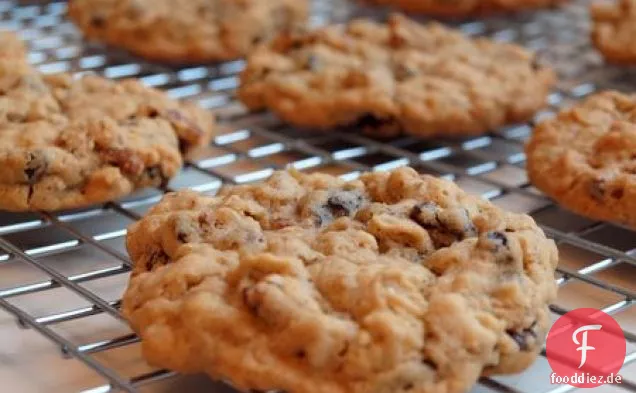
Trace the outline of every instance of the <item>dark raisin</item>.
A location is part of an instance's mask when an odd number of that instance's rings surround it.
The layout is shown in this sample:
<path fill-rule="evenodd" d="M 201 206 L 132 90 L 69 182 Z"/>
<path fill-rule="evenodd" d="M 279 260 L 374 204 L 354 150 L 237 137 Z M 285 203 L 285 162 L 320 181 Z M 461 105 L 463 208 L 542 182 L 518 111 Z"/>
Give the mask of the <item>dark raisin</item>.
<path fill-rule="evenodd" d="M 437 364 L 431 360 L 430 359 L 422 358 L 421 361 L 424 364 L 428 366 L 433 370 L 437 370 L 438 368 Z"/>
<path fill-rule="evenodd" d="M 441 208 L 435 203 L 431 201 L 416 205 L 412 208 L 409 217 L 421 226 L 426 229 L 431 229 L 438 228 L 440 224 L 437 218 L 437 215 Z"/>
<path fill-rule="evenodd" d="M 486 238 L 489 248 L 495 249 L 499 249 L 503 247 L 508 247 L 508 241 L 507 236 L 503 233 L 496 231 L 491 231 L 486 234 Z"/>
<path fill-rule="evenodd" d="M 506 233 L 497 231 L 490 231 L 480 235 L 477 243 L 477 247 L 487 250 L 493 253 L 495 260 L 499 263 L 506 264 L 510 264 L 514 263 L 515 259 L 509 246 L 509 240 Z"/>
<path fill-rule="evenodd" d="M 337 218 L 353 215 L 361 206 L 364 198 L 358 192 L 341 190 L 332 193 L 327 199 L 326 203 L 313 209 L 317 226 L 325 225 Z"/>
<path fill-rule="evenodd" d="M 177 235 L 177 239 L 182 243 L 188 243 L 188 234 L 183 232 L 178 232 Z"/>
<path fill-rule="evenodd" d="M 163 189 L 163 188 L 167 187 L 168 183 L 169 183 L 170 179 L 163 174 L 161 167 L 157 165 L 158 166 L 153 166 L 146 169 L 146 174 L 152 183 L 156 184 L 158 179 L 159 183 L 158 186 Z"/>
<path fill-rule="evenodd" d="M 267 77 L 268 75 L 272 73 L 273 70 L 271 68 L 267 67 L 262 67 L 260 70 L 260 77 L 263 78 Z"/>
<path fill-rule="evenodd" d="M 526 342 L 526 338 L 527 338 L 523 333 L 511 331 L 507 331 L 507 334 L 516 342 L 519 347 L 520 351 L 527 351 L 528 349 L 528 343 Z"/>
<path fill-rule="evenodd" d="M 192 143 L 188 141 L 185 139 L 179 138 L 178 143 L 179 151 L 183 153 L 183 152 L 187 152 L 192 147 Z"/>
<path fill-rule="evenodd" d="M 540 62 L 538 56 L 534 56 L 533 61 L 532 59 L 531 66 L 532 70 L 537 71 L 541 69 L 542 67 Z"/>
<path fill-rule="evenodd" d="M 214 220 L 212 212 L 208 212 L 204 211 L 199 215 L 197 219 L 200 226 L 203 227 L 209 227 L 211 223 Z"/>
<path fill-rule="evenodd" d="M 617 188 L 611 192 L 611 197 L 615 199 L 619 199 L 623 198 L 624 194 L 624 189 L 622 188 Z"/>
<path fill-rule="evenodd" d="M 26 119 L 25 115 L 15 112 L 9 112 L 6 114 L 6 118 L 9 122 L 18 123 L 24 122 Z"/>
<path fill-rule="evenodd" d="M 104 28 L 106 24 L 106 20 L 103 16 L 97 15 L 95 16 L 93 16 L 90 21 L 91 25 L 96 28 Z"/>
<path fill-rule="evenodd" d="M 394 123 L 394 120 L 390 118 L 382 118 L 370 113 L 368 113 L 359 117 L 355 122 L 355 126 L 363 128 L 369 127 L 372 128 L 381 128 L 390 124 Z"/>
<path fill-rule="evenodd" d="M 263 41 L 263 37 L 259 36 L 254 36 L 256 37 L 253 37 L 251 42 L 253 46 L 257 46 L 258 45 Z"/>
<path fill-rule="evenodd" d="M 169 256 L 162 250 L 154 250 L 149 256 L 146 262 L 145 268 L 147 271 L 151 271 L 158 266 L 168 265 L 169 261 Z"/>
<path fill-rule="evenodd" d="M 530 345 L 529 340 L 537 338 L 537 332 L 535 331 L 536 323 L 535 321 L 529 328 L 526 328 L 519 331 L 512 329 L 507 330 L 506 333 L 516 342 L 519 347 L 521 351 L 526 351 L 530 349 Z"/>
<path fill-rule="evenodd" d="M 402 390 L 406 391 L 411 390 L 414 388 L 414 384 L 412 382 L 408 382 L 402 386 Z"/>
<path fill-rule="evenodd" d="M 352 129 L 356 131 L 361 130 L 369 136 L 386 139 L 402 134 L 402 127 L 399 121 L 394 117 L 389 115 L 384 117 L 379 116 L 369 113 L 364 113 L 348 124 L 343 127 L 346 129 Z"/>
<path fill-rule="evenodd" d="M 600 202 L 604 201 L 606 190 L 606 182 L 601 179 L 595 179 L 590 182 L 589 189 L 589 193 L 592 198 Z"/>
<path fill-rule="evenodd" d="M 348 341 L 347 341 L 343 347 L 338 353 L 338 356 L 342 357 L 346 355 L 348 353 L 350 345 Z"/>
<path fill-rule="evenodd" d="M 350 215 L 354 212 L 359 209 L 362 203 L 362 197 L 358 192 L 344 191 L 339 191 L 330 196 L 327 201 L 327 207 L 331 213 L 332 217 L 336 218 Z"/>
<path fill-rule="evenodd" d="M 453 243 L 459 241 L 472 237 L 477 236 L 477 230 L 472 222 L 468 211 L 464 208 L 453 208 L 441 209 L 435 202 L 427 202 L 413 206 L 409 216 L 410 218 L 428 231 L 436 248 L 447 247 Z"/>
<path fill-rule="evenodd" d="M 23 171 L 27 182 L 30 184 L 33 184 L 39 181 L 45 173 L 48 166 L 48 162 L 45 157 L 41 152 L 30 152 L 27 156 L 27 160 Z"/>
<path fill-rule="evenodd" d="M 34 192 L 34 185 L 33 184 L 29 185 L 29 186 L 27 198 L 27 203 L 30 203 L 31 200 Z"/>
<path fill-rule="evenodd" d="M 301 49 L 304 45 L 304 40 L 301 38 L 297 38 L 292 38 L 290 44 L 289 43 L 289 48 L 292 50 L 297 50 Z"/>
<path fill-rule="evenodd" d="M 330 198 L 327 203 L 328 208 L 331 213 L 332 217 L 336 218 L 346 216 L 350 215 L 349 214 L 349 212 L 347 208 L 343 205 L 331 198 Z"/>
<path fill-rule="evenodd" d="M 306 352 L 303 350 L 300 350 L 296 351 L 295 355 L 297 358 L 304 359 L 306 356 Z"/>

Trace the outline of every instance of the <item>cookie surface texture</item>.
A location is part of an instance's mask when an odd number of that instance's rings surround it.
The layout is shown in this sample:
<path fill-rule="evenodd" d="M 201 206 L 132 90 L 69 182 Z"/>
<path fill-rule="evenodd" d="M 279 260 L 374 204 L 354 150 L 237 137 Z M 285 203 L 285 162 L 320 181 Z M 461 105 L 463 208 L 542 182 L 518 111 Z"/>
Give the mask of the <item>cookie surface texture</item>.
<path fill-rule="evenodd" d="M 504 212 L 483 199 L 467 195 L 452 183 L 404 169 L 367 174 L 350 183 L 325 174 L 304 175 L 297 172 L 277 172 L 265 183 L 225 188 L 214 198 L 187 191 L 168 195 L 141 220 L 131 226 L 126 244 L 135 266 L 123 302 L 123 312 L 142 339 L 144 356 L 152 364 L 184 372 L 206 372 L 241 389 L 278 389 L 293 393 L 366 393 L 435 392 L 458 393 L 467 391 L 481 375 L 516 372 L 528 366 L 539 352 L 549 323 L 547 303 L 556 295 L 553 275 L 557 259 L 557 249 L 528 216 Z"/>
<path fill-rule="evenodd" d="M 617 222 L 636 229 L 636 96 L 612 91 L 605 91 L 589 97 L 571 108 L 563 110 L 554 118 L 541 123 L 535 130 L 527 146 L 527 165 L 530 178 L 534 185 L 568 209 L 593 219 Z"/>
<path fill-rule="evenodd" d="M 632 64 L 636 63 L 636 43 L 633 38 L 636 34 L 636 1 L 632 0 L 617 0 L 616 2 L 608 3 L 598 3 L 591 6 L 590 13 L 593 21 L 592 36 L 592 41 L 609 62 L 628 64 Z"/>
<path fill-rule="evenodd" d="M 0 209 L 18 211 L 74 208 L 115 199 L 143 187 L 164 185 L 182 166 L 182 155 L 199 146 L 208 143 L 214 130 L 214 118 L 211 113 L 188 103 L 180 103 L 170 99 L 160 91 L 149 88 L 134 80 L 115 82 L 91 75 L 77 78 L 67 74 L 44 75 L 29 66 L 23 58 L 0 57 L 0 167 Z"/>
<path fill-rule="evenodd" d="M 565 2 L 565 0 L 361 0 L 361 2 L 371 5 L 376 5 L 394 7 L 409 12 L 425 14 L 434 16 L 447 17 L 479 16 L 488 14 L 504 12 L 511 12 L 541 8 L 553 7 L 561 3 Z"/>
<path fill-rule="evenodd" d="M 20 59 L 26 57 L 26 50 L 22 42 L 14 33 L 5 31 L 0 31 L 0 59 L 11 57 Z"/>
<path fill-rule="evenodd" d="M 146 58 L 173 63 L 190 63 L 232 59 L 245 55 L 255 46 L 270 39 L 278 33 L 304 25 L 308 11 L 308 1 L 304 0 L 119 0 L 72 0 L 69 5 L 69 16 L 87 37 L 119 47 Z"/>
<path fill-rule="evenodd" d="M 241 78 L 238 96 L 251 110 L 270 109 L 282 119 L 296 126 L 315 128 L 349 126 L 389 137 L 402 132 L 422 136 L 448 136 L 484 133 L 504 124 L 528 120 L 544 103 L 555 78 L 552 70 L 538 65 L 533 53 L 515 45 L 495 42 L 482 38 L 470 38 L 457 31 L 435 23 L 423 25 L 397 14 L 391 16 L 386 24 L 360 20 L 301 34 L 281 36 L 268 47 L 260 49 L 250 57 Z"/>

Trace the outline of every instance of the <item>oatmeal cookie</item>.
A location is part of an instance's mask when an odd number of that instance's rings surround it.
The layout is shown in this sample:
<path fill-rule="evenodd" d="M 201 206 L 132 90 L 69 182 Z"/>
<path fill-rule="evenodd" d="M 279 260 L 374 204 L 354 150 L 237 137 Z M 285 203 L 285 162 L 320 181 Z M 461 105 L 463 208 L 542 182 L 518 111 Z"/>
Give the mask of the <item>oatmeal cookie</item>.
<path fill-rule="evenodd" d="M 606 91 L 591 96 L 571 108 L 561 111 L 556 118 L 541 123 L 535 130 L 527 146 L 527 165 L 530 178 L 534 185 L 563 206 L 577 213 L 594 219 L 612 221 L 636 228 L 636 95 L 628 95 L 613 91 Z"/>
<path fill-rule="evenodd" d="M 592 37 L 592 41 L 609 62 L 631 64 L 636 63 L 636 43 L 633 38 L 636 36 L 636 0 L 617 0 L 616 2 L 610 3 L 602 3 L 592 4 L 590 12 L 593 20 Z"/>
<path fill-rule="evenodd" d="M 140 82 L 133 80 L 114 82 L 95 76 L 75 78 L 68 74 L 42 75 L 24 62 L 10 58 L 0 58 L 0 167 L 0 208 L 9 211 L 50 210 L 73 208 L 114 199 L 146 186 L 161 186 L 176 174 L 182 164 L 182 156 L 197 146 L 208 143 L 212 135 L 214 119 L 211 113 L 192 105 L 171 100 L 161 92 L 143 86 Z"/>
<path fill-rule="evenodd" d="M 546 97 L 555 79 L 553 71 L 538 64 L 533 53 L 515 45 L 495 42 L 482 38 L 471 38 L 434 22 L 423 26 L 396 13 L 385 25 L 366 20 L 355 20 L 346 25 L 336 25 L 301 34 L 281 36 L 269 46 L 262 48 L 249 57 L 246 68 L 242 74 L 238 96 L 251 110 L 270 109 L 285 121 L 298 126 L 317 128 L 351 126 L 389 137 L 403 131 L 420 136 L 447 136 L 483 133 L 505 124 L 529 120 L 545 103 Z"/>
<path fill-rule="evenodd" d="M 149 363 L 187 373 L 206 372 L 216 378 L 228 380 L 240 389 L 279 390 L 295 393 L 332 393 L 465 392 L 483 375 L 518 372 L 528 366 L 539 352 L 550 322 L 547 304 L 555 297 L 554 271 L 557 263 L 557 250 L 529 216 L 505 212 L 483 199 L 468 195 L 450 182 L 402 168 L 394 171 L 364 174 L 359 180 L 347 182 L 329 175 L 278 171 L 265 183 L 224 188 L 214 198 L 189 191 L 170 194 L 129 230 L 126 244 L 135 266 L 123 301 L 123 312 L 142 339 L 143 352 Z"/>
<path fill-rule="evenodd" d="M 277 34 L 301 26 L 306 22 L 308 10 L 308 0 L 115 0 L 72 0 L 69 4 L 69 16 L 88 38 L 99 40 L 115 46 L 121 47 L 146 58 L 173 63 L 190 63 L 232 59 L 245 55 L 255 46 L 270 39 Z"/>

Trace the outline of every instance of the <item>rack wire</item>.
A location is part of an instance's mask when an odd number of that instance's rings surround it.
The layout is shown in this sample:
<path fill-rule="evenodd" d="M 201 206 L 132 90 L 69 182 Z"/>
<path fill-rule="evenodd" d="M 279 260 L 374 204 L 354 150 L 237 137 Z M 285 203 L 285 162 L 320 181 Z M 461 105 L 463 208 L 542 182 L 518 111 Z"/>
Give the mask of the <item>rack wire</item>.
<path fill-rule="evenodd" d="M 275 170 L 290 165 L 307 172 L 321 171 L 353 179 L 365 170 L 379 171 L 410 164 L 419 171 L 452 179 L 469 192 L 476 193 L 505 208 L 531 214 L 560 248 L 561 259 L 556 278 L 560 296 L 551 308 L 554 319 L 575 307 L 596 307 L 612 315 L 620 322 L 628 342 L 623 384 L 606 387 L 610 391 L 636 391 L 636 233 L 616 225 L 588 220 L 561 209 L 529 184 L 525 174 L 523 144 L 531 132 L 532 123 L 509 126 L 483 136 L 459 140 L 423 140 L 408 136 L 386 141 L 348 132 L 313 133 L 290 128 L 268 113 L 249 114 L 234 98 L 238 72 L 244 67 L 241 60 L 210 66 L 171 68 L 145 62 L 123 52 L 84 41 L 65 15 L 66 2 L 0 0 L 0 29 L 16 30 L 30 46 L 30 61 L 44 72 L 91 72 L 113 78 L 137 77 L 151 86 L 163 89 L 176 98 L 193 100 L 218 114 L 224 129 L 207 149 L 199 153 L 165 189 L 151 189 L 99 206 L 74 211 L 22 214 L 0 213 L 0 307 L 17 320 L 22 329 L 15 340 L 33 330 L 60 348 L 63 356 L 53 360 L 64 365 L 76 359 L 82 365 L 82 373 L 97 376 L 81 389 L 92 392 L 133 391 L 193 390 L 192 383 L 167 370 L 156 370 L 144 364 L 139 355 L 139 340 L 127 327 L 119 311 L 119 300 L 131 266 L 123 245 L 127 226 L 139 218 L 168 191 L 187 188 L 213 194 L 222 184 L 238 184 L 265 179 Z M 560 75 L 560 81 L 534 122 L 553 115 L 555 111 L 600 89 L 635 90 L 636 69 L 609 67 L 589 44 L 589 20 L 586 1 L 577 1 L 552 10 L 452 23 L 468 34 L 489 36 L 496 40 L 516 42 L 536 50 Z M 517 376 L 482 378 L 474 392 L 568 392 L 574 387 L 549 385 L 550 368 L 543 356 L 528 371 Z M 382 11 L 356 6 L 341 0 L 314 0 L 313 23 L 318 24 L 360 16 L 381 17 Z M 195 381 L 209 392 L 232 392 L 231 388 L 202 378 Z M 26 368 L 31 375 L 42 371 Z"/>

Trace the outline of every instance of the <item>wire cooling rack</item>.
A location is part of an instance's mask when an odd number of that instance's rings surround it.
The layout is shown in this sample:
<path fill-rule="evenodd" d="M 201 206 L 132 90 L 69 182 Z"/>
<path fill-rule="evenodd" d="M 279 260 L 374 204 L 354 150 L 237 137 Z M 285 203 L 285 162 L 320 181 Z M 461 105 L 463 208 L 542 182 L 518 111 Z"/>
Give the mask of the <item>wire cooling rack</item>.
<path fill-rule="evenodd" d="M 523 144 L 531 132 L 532 124 L 520 124 L 497 130 L 485 136 L 461 140 L 421 140 L 409 136 L 387 142 L 352 133 L 310 133 L 289 128 L 267 113 L 248 114 L 234 98 L 238 72 L 243 68 L 243 61 L 175 69 L 144 62 L 123 52 L 84 42 L 65 16 L 65 2 L 23 2 L 0 0 L 0 28 L 18 31 L 30 46 L 30 61 L 44 72 L 93 72 L 111 78 L 137 77 L 149 85 L 166 90 L 175 98 L 194 100 L 218 114 L 224 131 L 164 189 L 149 189 L 124 199 L 85 209 L 58 213 L 0 214 L 0 308 L 7 312 L 0 315 L 0 380 L 18 385 L 12 391 L 40 391 L 36 381 L 48 384 L 47 391 L 181 391 L 232 392 L 231 388 L 203 377 L 189 378 L 147 366 L 140 357 L 138 338 L 130 331 L 119 312 L 119 298 L 126 285 L 130 265 L 124 246 L 126 227 L 157 202 L 165 191 L 189 188 L 212 194 L 223 184 L 252 182 L 266 178 L 276 169 L 291 165 L 303 171 L 322 171 L 352 179 L 365 170 L 385 170 L 408 164 L 421 171 L 453 179 L 467 191 L 478 194 L 505 208 L 531 214 L 560 246 L 561 260 L 556 279 L 560 287 L 558 299 L 552 307 L 554 319 L 572 308 L 597 307 L 616 317 L 623 329 L 629 345 L 623 369 L 624 384 L 596 389 L 607 391 L 636 391 L 636 233 L 614 225 L 588 220 L 562 210 L 529 185 L 525 174 Z M 453 24 L 467 33 L 520 43 L 541 53 L 542 60 L 557 69 L 561 82 L 549 97 L 546 109 L 538 114 L 535 121 L 550 116 L 559 108 L 602 88 L 636 89 L 636 70 L 607 66 L 589 44 L 589 25 L 586 2 L 574 2 L 553 10 Z M 474 392 L 567 392 L 575 388 L 549 384 L 550 367 L 543 355 L 527 372 L 516 376 L 482 379 Z M 379 11 L 354 6 L 341 0 L 315 1 L 313 22 L 319 24 L 331 20 L 342 21 L 354 15 L 377 15 Z M 40 344 L 42 335 L 62 350 L 62 355 Z"/>

